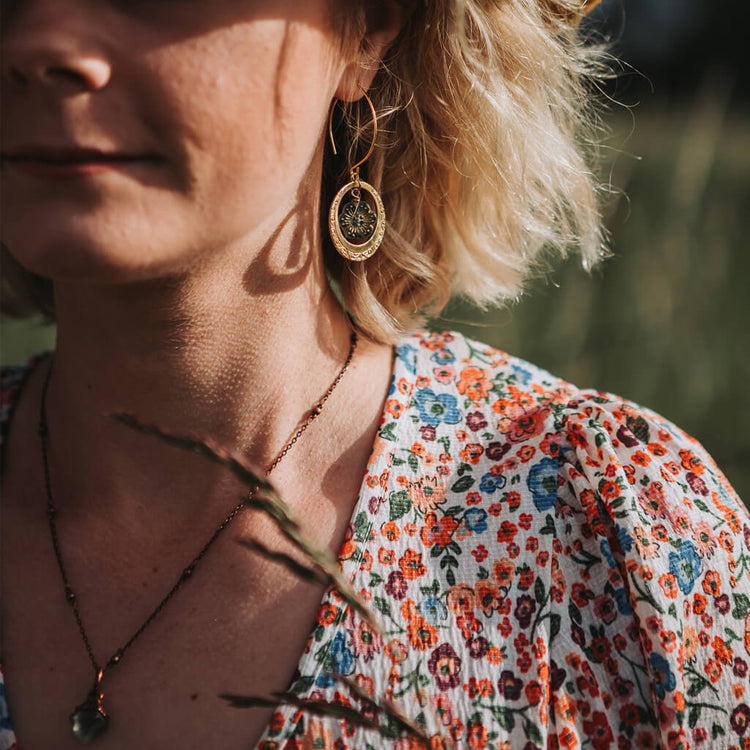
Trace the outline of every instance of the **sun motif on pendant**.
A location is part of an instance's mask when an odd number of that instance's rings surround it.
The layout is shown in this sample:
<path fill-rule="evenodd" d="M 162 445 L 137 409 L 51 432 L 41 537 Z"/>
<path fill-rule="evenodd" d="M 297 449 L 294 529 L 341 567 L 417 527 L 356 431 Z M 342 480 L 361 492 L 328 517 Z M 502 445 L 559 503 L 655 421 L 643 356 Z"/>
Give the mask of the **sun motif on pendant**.
<path fill-rule="evenodd" d="M 340 211 L 339 216 L 339 225 L 344 236 L 351 242 L 361 241 L 369 239 L 374 233 L 377 221 L 377 215 L 372 210 L 366 201 L 362 200 L 353 200 L 347 202 Z"/>

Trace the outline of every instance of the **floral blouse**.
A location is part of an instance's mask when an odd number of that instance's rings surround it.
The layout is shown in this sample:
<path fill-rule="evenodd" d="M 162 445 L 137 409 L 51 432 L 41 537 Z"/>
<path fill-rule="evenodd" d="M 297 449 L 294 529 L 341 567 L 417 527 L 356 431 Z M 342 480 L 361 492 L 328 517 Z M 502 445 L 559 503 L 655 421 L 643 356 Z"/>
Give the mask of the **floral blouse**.
<path fill-rule="evenodd" d="M 527 363 L 456 334 L 419 334 L 403 338 L 397 349 L 390 393 L 339 561 L 344 573 L 377 617 L 380 633 L 355 614 L 333 587 L 326 592 L 285 701 L 277 709 L 258 746 L 262 749 L 491 748 L 499 750 L 645 748 L 714 748 L 750 750 L 750 516 L 702 446 L 667 421 L 644 408 L 605 393 L 581 390 Z M 0 750 L 13 746 L 14 738 L 0 682 Z M 9 410 L 22 372 L 16 369 L 3 386 L 3 405 Z M 406 725 L 421 729 L 430 744 L 404 732 Z"/>

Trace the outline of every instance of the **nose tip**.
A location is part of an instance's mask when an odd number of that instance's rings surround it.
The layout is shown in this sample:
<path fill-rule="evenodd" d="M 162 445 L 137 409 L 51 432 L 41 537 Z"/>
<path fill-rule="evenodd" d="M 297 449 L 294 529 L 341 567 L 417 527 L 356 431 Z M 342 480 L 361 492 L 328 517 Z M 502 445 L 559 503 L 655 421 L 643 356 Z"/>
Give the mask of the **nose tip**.
<path fill-rule="evenodd" d="M 6 61 L 5 70 L 7 80 L 12 84 L 23 87 L 36 85 L 49 89 L 58 89 L 62 92 L 74 93 L 79 90 L 95 90 L 104 88 L 109 82 L 111 75 L 110 65 L 103 59 L 82 54 L 74 55 L 29 54 L 25 56 Z"/>
<path fill-rule="evenodd" d="M 109 81 L 111 73 L 110 66 L 103 60 L 90 56 L 80 55 L 54 59 L 50 57 L 30 61 L 26 69 L 26 77 L 21 70 L 17 71 L 16 79 L 23 78 L 49 88 L 87 89 L 92 90 L 104 88 Z"/>
<path fill-rule="evenodd" d="M 73 13 L 74 8 L 69 4 L 64 8 L 38 3 L 21 8 L 2 28 L 2 76 L 5 82 L 18 87 L 38 87 L 55 90 L 63 94 L 71 94 L 77 91 L 103 89 L 111 79 L 111 66 L 102 41 L 102 29 L 80 13 Z"/>

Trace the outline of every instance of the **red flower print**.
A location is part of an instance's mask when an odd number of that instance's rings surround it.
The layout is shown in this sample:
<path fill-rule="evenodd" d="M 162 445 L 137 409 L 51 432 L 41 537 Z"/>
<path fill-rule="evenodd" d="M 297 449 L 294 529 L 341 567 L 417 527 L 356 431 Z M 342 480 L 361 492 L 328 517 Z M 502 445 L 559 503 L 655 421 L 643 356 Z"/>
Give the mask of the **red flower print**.
<path fill-rule="evenodd" d="M 509 586 L 513 578 L 515 570 L 515 563 L 507 557 L 493 563 L 493 579 L 501 586 L 505 587 Z"/>
<path fill-rule="evenodd" d="M 422 561 L 422 553 L 417 553 L 409 547 L 404 554 L 399 560 L 399 566 L 405 579 L 409 580 L 413 580 L 422 576 L 426 573 L 426 568 Z"/>
<path fill-rule="evenodd" d="M 614 740 L 614 736 L 605 712 L 595 711 L 590 719 L 584 720 L 583 725 L 584 731 L 591 742 L 591 746 L 596 750 L 609 750 L 611 744 Z"/>
<path fill-rule="evenodd" d="M 531 596 L 523 595 L 518 598 L 514 614 L 515 617 L 518 621 L 520 627 L 525 629 L 530 625 L 532 616 L 536 610 L 536 602 Z"/>
<path fill-rule="evenodd" d="M 487 427 L 488 423 L 482 412 L 478 411 L 466 414 L 466 423 L 469 429 L 474 432 L 478 431 Z"/>
<path fill-rule="evenodd" d="M 594 613 L 597 618 L 606 624 L 612 623 L 617 616 L 617 612 L 615 602 L 612 597 L 603 594 L 594 598 Z"/>
<path fill-rule="evenodd" d="M 400 570 L 396 571 L 392 571 L 389 575 L 385 587 L 386 593 L 392 598 L 400 601 L 405 597 L 408 585 L 402 572 Z"/>
<path fill-rule="evenodd" d="M 503 670 L 498 681 L 498 692 L 507 700 L 515 701 L 520 698 L 523 685 L 522 680 L 515 677 L 511 671 L 507 670 Z"/>
<path fill-rule="evenodd" d="M 476 492 L 469 492 L 466 496 L 466 504 L 470 506 L 480 504 L 482 501 L 482 497 L 480 493 Z"/>
<path fill-rule="evenodd" d="M 485 546 L 480 544 L 478 547 L 471 551 L 472 555 L 478 563 L 482 562 L 488 557 L 488 552 Z"/>
<path fill-rule="evenodd" d="M 500 528 L 497 533 L 497 541 L 501 543 L 507 543 L 513 541 L 514 538 L 518 530 L 517 526 L 509 521 L 503 521 Z"/>
<path fill-rule="evenodd" d="M 443 643 L 433 651 L 428 661 L 428 670 L 434 676 L 436 684 L 440 690 L 445 690 L 456 687 L 460 681 L 460 673 L 462 661 L 453 648 L 449 643 Z"/>

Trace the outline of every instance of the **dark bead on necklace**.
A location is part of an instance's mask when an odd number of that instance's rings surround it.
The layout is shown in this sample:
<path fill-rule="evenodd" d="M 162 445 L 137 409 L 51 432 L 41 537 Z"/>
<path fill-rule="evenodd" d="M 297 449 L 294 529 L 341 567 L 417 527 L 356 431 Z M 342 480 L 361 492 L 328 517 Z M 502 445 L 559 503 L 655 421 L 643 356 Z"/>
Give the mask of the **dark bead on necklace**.
<path fill-rule="evenodd" d="M 89 700 L 77 708 L 69 717 L 75 737 L 83 744 L 87 744 L 95 739 L 105 732 L 108 727 L 109 719 L 105 712 L 97 707 L 94 701 Z"/>

